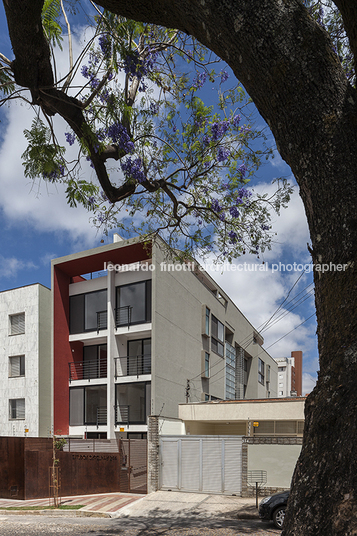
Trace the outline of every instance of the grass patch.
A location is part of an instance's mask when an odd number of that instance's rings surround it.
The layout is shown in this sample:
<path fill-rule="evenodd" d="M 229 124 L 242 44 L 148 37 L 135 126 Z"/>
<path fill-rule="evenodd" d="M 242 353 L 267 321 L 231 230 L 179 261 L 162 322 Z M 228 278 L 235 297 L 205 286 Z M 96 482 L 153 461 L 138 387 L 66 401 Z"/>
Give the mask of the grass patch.
<path fill-rule="evenodd" d="M 28 511 L 45 510 L 77 510 L 84 507 L 86 505 L 60 505 L 60 506 L 56 508 L 55 506 L 22 506 L 16 507 L 18 506 L 8 507 L 0 507 L 0 510 L 24 510 Z"/>

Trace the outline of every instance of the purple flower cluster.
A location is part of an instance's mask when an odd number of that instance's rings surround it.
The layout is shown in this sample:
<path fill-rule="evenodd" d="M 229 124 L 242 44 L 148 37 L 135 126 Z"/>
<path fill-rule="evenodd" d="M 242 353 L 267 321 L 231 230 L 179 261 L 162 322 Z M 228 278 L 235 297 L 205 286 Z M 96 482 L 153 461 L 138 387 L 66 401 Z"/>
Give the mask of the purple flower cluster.
<path fill-rule="evenodd" d="M 239 211 L 237 207 L 236 206 L 232 206 L 229 210 L 230 213 L 233 218 L 238 218 L 239 216 Z"/>
<path fill-rule="evenodd" d="M 220 146 L 218 149 L 217 156 L 217 160 L 218 162 L 222 162 L 228 159 L 230 155 L 230 153 L 229 149 L 225 148 Z"/>
<path fill-rule="evenodd" d="M 66 140 L 69 145 L 72 146 L 74 144 L 75 140 L 75 135 L 74 133 L 70 133 L 66 132 L 65 135 Z"/>
<path fill-rule="evenodd" d="M 159 104 L 157 103 L 152 103 L 154 102 L 150 103 L 150 111 L 155 115 L 157 115 L 159 111 Z"/>
<path fill-rule="evenodd" d="M 111 53 L 111 44 L 108 37 L 108 34 L 102 34 L 99 38 L 99 45 L 103 54 L 105 57 L 109 57 Z"/>
<path fill-rule="evenodd" d="M 134 153 L 134 143 L 130 139 L 130 137 L 125 127 L 119 122 L 112 124 L 106 131 L 102 133 L 112 139 L 113 143 L 117 144 L 119 148 L 123 149 L 128 153 Z"/>
<path fill-rule="evenodd" d="M 261 227 L 263 231 L 267 231 L 270 230 L 270 226 L 268 225 L 263 224 Z"/>
<path fill-rule="evenodd" d="M 223 83 L 229 78 L 229 74 L 224 70 L 219 73 L 221 78 L 221 83 Z"/>
<path fill-rule="evenodd" d="M 141 158 L 138 158 L 133 160 L 129 157 L 126 161 L 121 163 L 121 167 L 123 171 L 127 178 L 133 178 L 137 182 L 141 183 L 145 181 L 146 177 L 144 171 Z"/>
<path fill-rule="evenodd" d="M 214 212 L 219 213 L 223 210 L 223 208 L 219 203 L 217 199 L 213 199 L 212 204 L 211 202 L 211 207 Z"/>
<path fill-rule="evenodd" d="M 211 127 L 212 137 L 213 141 L 217 141 L 225 135 L 230 126 L 230 122 L 227 120 L 222 120 L 224 121 L 220 121 L 212 123 Z"/>
<path fill-rule="evenodd" d="M 46 172 L 43 173 L 43 178 L 49 181 L 53 182 L 64 176 L 65 172 L 65 169 L 63 165 L 62 164 L 58 164 L 54 170 L 48 173 Z"/>
<path fill-rule="evenodd" d="M 233 245 L 237 240 L 237 235 L 234 231 L 230 231 L 228 237 L 229 235 L 230 241 Z"/>
<path fill-rule="evenodd" d="M 245 188 L 243 187 L 238 190 L 237 200 L 236 198 L 236 204 L 239 205 L 243 204 L 247 205 L 248 204 L 248 200 L 252 195 L 252 193 L 248 190 Z"/>
<path fill-rule="evenodd" d="M 131 50 L 124 59 L 124 71 L 132 77 L 137 77 L 139 80 L 153 70 L 155 62 L 158 54 L 149 50 L 149 52 L 145 59 L 141 58 L 137 50 Z"/>
<path fill-rule="evenodd" d="M 83 65 L 81 70 L 81 74 L 90 81 L 90 85 L 92 89 L 93 89 L 97 88 L 100 83 L 100 80 L 97 78 L 95 76 L 86 65 Z"/>
<path fill-rule="evenodd" d="M 202 88 L 207 78 L 207 74 L 206 72 L 202 72 L 197 75 L 193 81 L 192 88 L 194 89 L 198 89 Z"/>
<path fill-rule="evenodd" d="M 239 166 L 238 171 L 241 175 L 243 177 L 245 176 L 247 169 L 247 168 L 244 163 L 243 163 Z"/>

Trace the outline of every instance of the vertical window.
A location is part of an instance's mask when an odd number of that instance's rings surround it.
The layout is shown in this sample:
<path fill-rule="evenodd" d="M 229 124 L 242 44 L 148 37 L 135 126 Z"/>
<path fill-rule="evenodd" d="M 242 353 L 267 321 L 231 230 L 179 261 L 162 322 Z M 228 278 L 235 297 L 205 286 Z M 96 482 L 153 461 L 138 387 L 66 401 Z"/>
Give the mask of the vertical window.
<path fill-rule="evenodd" d="M 210 332 L 209 328 L 210 326 L 210 309 L 206 307 L 205 316 L 205 334 L 209 336 Z"/>
<path fill-rule="evenodd" d="M 10 399 L 9 402 L 9 416 L 10 420 L 21 420 L 25 419 L 25 399 Z"/>
<path fill-rule="evenodd" d="M 127 375 L 151 374 L 151 339 L 149 338 L 147 339 L 141 339 L 128 341 L 127 373 Z"/>
<path fill-rule="evenodd" d="M 25 374 L 25 357 L 24 355 L 20 355 L 18 356 L 13 356 L 9 357 L 9 377 L 17 377 L 24 376 Z"/>
<path fill-rule="evenodd" d="M 210 356 L 208 352 L 205 352 L 205 377 L 208 378 L 209 378 L 210 374 Z"/>
<path fill-rule="evenodd" d="M 223 357 L 224 355 L 224 327 L 222 323 L 213 315 L 211 315 L 211 347 L 214 352 Z"/>
<path fill-rule="evenodd" d="M 107 410 L 107 386 L 89 386 L 85 388 L 85 395 L 84 412 L 85 424 L 106 424 Z"/>
<path fill-rule="evenodd" d="M 83 379 L 99 378 L 103 378 L 107 377 L 107 346 L 105 343 L 104 345 L 86 346 L 83 347 Z"/>
<path fill-rule="evenodd" d="M 140 282 L 119 287 L 117 287 L 117 309 L 116 322 L 117 326 L 139 323 L 151 322 L 151 280 L 150 280 Z"/>
<path fill-rule="evenodd" d="M 150 409 L 149 399 L 150 385 L 149 383 L 131 383 L 127 384 L 116 384 L 116 423 L 127 422 L 140 424 L 140 423 L 144 424 L 146 422 Z"/>
<path fill-rule="evenodd" d="M 14 335 L 23 334 L 25 333 L 25 313 L 21 313 L 19 314 L 11 315 L 10 318 L 10 335 Z"/>
<path fill-rule="evenodd" d="M 264 385 L 264 366 L 265 366 L 263 361 L 259 358 L 258 363 L 258 379 L 259 383 L 260 383 Z"/>
<path fill-rule="evenodd" d="M 83 331 L 93 331 L 101 328 L 105 329 L 107 325 L 107 289 L 74 296 L 70 296 L 70 334 L 85 332 Z"/>

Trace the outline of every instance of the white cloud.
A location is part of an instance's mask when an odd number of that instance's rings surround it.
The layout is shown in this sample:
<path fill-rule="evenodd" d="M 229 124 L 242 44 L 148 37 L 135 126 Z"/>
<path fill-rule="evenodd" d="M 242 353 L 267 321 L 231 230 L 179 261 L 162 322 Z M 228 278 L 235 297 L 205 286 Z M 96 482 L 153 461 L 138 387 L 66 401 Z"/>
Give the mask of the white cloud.
<path fill-rule="evenodd" d="M 302 384 L 302 394 L 305 395 L 311 393 L 316 384 L 316 377 L 312 376 L 312 375 L 307 373 L 303 373 Z"/>
<path fill-rule="evenodd" d="M 9 257 L 7 258 L 0 255 L 0 278 L 11 278 L 15 277 L 17 273 L 21 270 L 28 269 L 36 269 L 37 267 L 33 262 L 29 262 L 18 259 L 14 257 Z"/>

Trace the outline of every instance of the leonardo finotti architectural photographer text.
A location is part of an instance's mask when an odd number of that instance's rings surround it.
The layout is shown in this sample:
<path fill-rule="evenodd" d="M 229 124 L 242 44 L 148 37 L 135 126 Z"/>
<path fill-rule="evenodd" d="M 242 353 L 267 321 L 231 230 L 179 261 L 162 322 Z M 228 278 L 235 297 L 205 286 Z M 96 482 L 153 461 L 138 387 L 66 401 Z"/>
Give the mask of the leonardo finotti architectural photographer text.
<path fill-rule="evenodd" d="M 290 263 L 286 264 L 281 262 L 269 264 L 268 262 L 260 264 L 256 263 L 248 263 L 232 264 L 226 263 L 222 265 L 210 263 L 212 264 L 199 265 L 193 262 L 181 263 L 172 263 L 160 262 L 159 269 L 166 272 L 192 271 L 193 272 L 199 270 L 209 272 L 265 272 L 271 271 L 272 273 L 279 272 L 304 272 L 309 273 L 314 271 L 322 273 L 329 272 L 338 272 L 345 271 L 349 264 L 337 264 L 331 263 L 314 264 Z M 150 263 L 116 264 L 110 264 L 104 263 L 104 270 L 121 272 L 130 271 L 146 271 L 151 272 L 155 270 L 155 265 Z"/>

